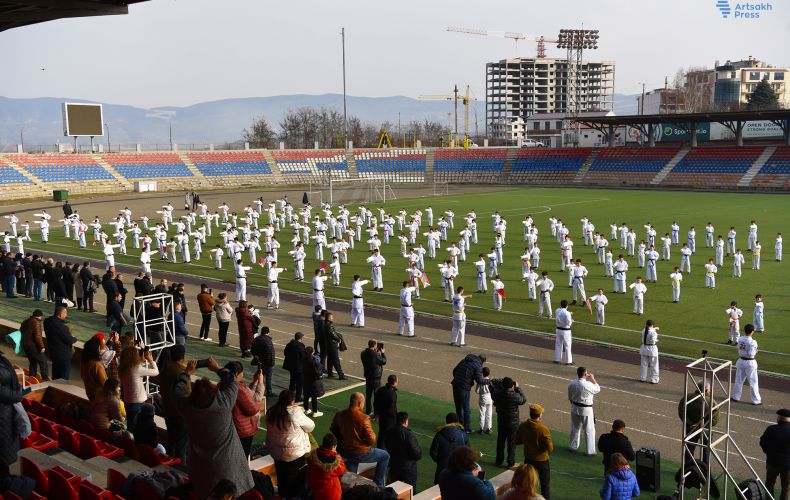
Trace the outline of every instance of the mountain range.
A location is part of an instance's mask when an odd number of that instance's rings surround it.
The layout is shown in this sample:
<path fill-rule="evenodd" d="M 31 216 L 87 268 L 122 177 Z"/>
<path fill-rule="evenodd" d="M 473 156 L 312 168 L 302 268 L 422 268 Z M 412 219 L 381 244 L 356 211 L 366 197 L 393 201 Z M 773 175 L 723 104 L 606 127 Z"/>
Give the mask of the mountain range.
<path fill-rule="evenodd" d="M 205 102 L 183 107 L 166 106 L 147 109 L 128 105 L 103 103 L 104 120 L 111 144 L 169 144 L 171 131 L 173 142 L 184 145 L 213 143 L 219 145 L 240 140 L 243 129 L 248 128 L 256 117 L 263 116 L 277 131 L 280 120 L 288 110 L 304 106 L 332 108 L 342 110 L 342 94 L 324 94 L 320 95 L 290 95 L 226 99 Z M 38 98 L 10 98 L 0 96 L 0 150 L 10 151 L 22 140 L 26 146 L 39 145 L 51 146 L 57 143 L 71 143 L 72 139 L 63 136 L 61 106 L 62 102 L 94 102 L 81 99 L 42 97 Z M 430 119 L 448 124 L 452 123 L 453 103 L 449 101 L 421 100 L 403 96 L 379 97 L 348 96 L 347 100 L 348 114 L 378 125 L 386 120 L 396 127 L 399 119 L 402 125 L 414 120 Z M 615 112 L 619 115 L 636 113 L 636 96 L 615 94 Z M 480 133 L 484 132 L 485 102 L 478 101 L 471 103 L 470 133 L 475 133 L 475 115 Z M 462 107 L 459 107 L 459 123 L 463 120 Z M 107 135 L 98 141 L 107 143 Z"/>

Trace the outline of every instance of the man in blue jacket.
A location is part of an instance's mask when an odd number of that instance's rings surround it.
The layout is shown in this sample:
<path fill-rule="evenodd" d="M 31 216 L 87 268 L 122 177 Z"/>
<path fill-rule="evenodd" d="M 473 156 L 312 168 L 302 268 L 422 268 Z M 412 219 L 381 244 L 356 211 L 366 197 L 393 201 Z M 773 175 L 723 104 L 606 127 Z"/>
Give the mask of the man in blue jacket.
<path fill-rule="evenodd" d="M 472 433 L 471 421 L 470 392 L 474 384 L 485 385 L 489 382 L 482 376 L 482 368 L 487 358 L 482 354 L 479 355 L 469 354 L 453 369 L 453 378 L 451 382 L 453 390 L 453 397 L 457 415 L 467 434 Z"/>
<path fill-rule="evenodd" d="M 446 424 L 437 428 L 435 435 L 430 448 L 430 456 L 436 463 L 436 468 L 434 480 L 434 484 L 438 484 L 440 473 L 447 467 L 448 459 L 452 451 L 461 446 L 469 446 L 469 437 L 459 422 L 458 415 L 454 413 L 448 413 L 446 416 Z"/>

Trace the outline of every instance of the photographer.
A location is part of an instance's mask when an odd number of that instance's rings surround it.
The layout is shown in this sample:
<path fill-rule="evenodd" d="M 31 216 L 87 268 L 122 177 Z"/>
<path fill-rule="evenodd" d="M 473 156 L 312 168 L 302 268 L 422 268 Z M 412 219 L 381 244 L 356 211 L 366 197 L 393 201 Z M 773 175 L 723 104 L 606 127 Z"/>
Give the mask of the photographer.
<path fill-rule="evenodd" d="M 264 374 L 266 389 L 266 396 L 273 396 L 272 385 L 271 381 L 273 368 L 275 363 L 275 353 L 272 339 L 270 335 L 270 329 L 265 326 L 261 328 L 261 333 L 253 341 L 251 349 L 254 360 L 253 365 L 257 364 Z"/>
<path fill-rule="evenodd" d="M 492 391 L 492 398 L 497 414 L 497 440 L 495 464 L 501 466 L 505 457 L 505 446 L 507 443 L 507 467 L 511 468 L 515 462 L 515 439 L 520 420 L 519 415 L 519 406 L 524 405 L 527 400 L 517 382 L 506 376 L 501 383 L 501 390 Z"/>
<path fill-rule="evenodd" d="M 131 433 L 134 429 L 136 419 L 143 405 L 149 398 L 145 385 L 145 377 L 156 376 L 160 373 L 148 347 L 142 346 L 142 350 L 137 348 L 125 348 L 121 354 L 119 370 L 124 402 L 127 415 L 127 427 Z"/>
<path fill-rule="evenodd" d="M 329 379 L 333 377 L 333 369 L 338 372 L 338 380 L 346 380 L 340 362 L 339 352 L 347 350 L 342 335 L 337 332 L 334 326 L 334 317 L 332 313 L 326 312 L 325 316 L 323 333 L 326 344 L 327 370 Z"/>
<path fill-rule="evenodd" d="M 383 343 L 379 344 L 376 340 L 372 339 L 368 341 L 368 347 L 362 351 L 360 356 L 363 367 L 366 386 L 366 399 L 365 412 L 370 415 L 372 405 L 373 395 L 377 389 L 381 386 L 381 379 L 384 365 L 386 365 L 387 361 Z"/>

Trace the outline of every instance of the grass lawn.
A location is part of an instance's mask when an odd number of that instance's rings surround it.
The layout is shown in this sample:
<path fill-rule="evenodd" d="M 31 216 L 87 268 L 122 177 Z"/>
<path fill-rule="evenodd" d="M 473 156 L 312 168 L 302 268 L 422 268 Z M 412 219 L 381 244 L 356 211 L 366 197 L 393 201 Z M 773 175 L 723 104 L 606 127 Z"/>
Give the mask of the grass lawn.
<path fill-rule="evenodd" d="M 589 457 L 567 450 L 568 437 L 566 433 L 552 430 L 552 436 L 555 446 L 555 451 L 551 457 L 551 478 L 552 498 L 574 500 L 586 498 L 599 498 L 598 493 L 603 481 L 603 471 L 600 453 L 595 457 Z M 433 486 L 435 463 L 430 459 L 429 451 L 436 426 L 444 421 L 444 417 L 447 412 L 454 411 L 452 404 L 412 393 L 399 391 L 398 408 L 402 411 L 408 411 L 410 416 L 410 426 L 415 433 L 421 448 L 423 456 L 418 465 L 418 481 L 417 490 L 421 491 Z M 315 419 L 316 427 L 313 434 L 320 443 L 321 438 L 328 430 L 335 412 L 348 406 L 349 391 L 319 399 L 319 409 L 324 412 L 324 416 Z M 496 431 L 490 435 L 471 434 L 470 439 L 471 446 L 483 454 L 481 464 L 485 470 L 488 478 L 494 477 L 506 469 L 494 466 L 496 447 Z M 642 498 L 655 498 L 660 494 L 671 494 L 674 490 L 674 474 L 680 464 L 664 459 L 661 464 L 661 490 L 657 493 L 642 492 Z M 523 450 L 519 446 L 516 453 L 516 462 L 523 462 Z M 608 426 L 598 423 L 599 435 L 608 430 Z M 265 441 L 265 431 L 261 430 L 255 440 Z M 522 418 L 526 418 L 527 411 L 525 406 L 522 412 Z M 473 421 L 477 420 L 477 408 L 474 412 Z"/>
<path fill-rule="evenodd" d="M 509 222 L 503 264 L 498 269 L 505 283 L 506 299 L 502 312 L 493 311 L 491 292 L 468 299 L 466 310 L 468 320 L 530 331 L 553 333 L 553 321 L 535 318 L 538 303 L 527 300 L 527 288 L 521 281 L 521 256 L 524 245 L 522 220 L 531 213 L 539 231 L 539 244 L 542 250 L 540 269 L 551 272 L 556 287 L 551 299 L 555 309 L 562 298 L 572 297 L 566 275 L 560 273 L 560 252 L 555 238 L 550 237 L 549 216 L 565 220 L 574 241 L 574 258 L 580 258 L 590 272 L 585 284 L 589 296 L 601 286 L 609 295 L 605 326 L 598 326 L 585 307 L 574 306 L 574 337 L 638 348 L 645 319 L 654 319 L 660 328 L 659 352 L 696 358 L 706 348 L 710 356 L 737 360 L 736 348 L 726 345 L 728 321 L 724 312 L 735 299 L 744 313 L 740 327 L 751 321 L 755 293 L 765 295 L 766 332 L 756 335 L 761 350 L 759 361 L 761 369 L 790 375 L 789 352 L 779 327 L 790 322 L 790 290 L 782 273 L 786 264 L 774 261 L 774 239 L 787 223 L 788 198 L 782 195 L 549 188 L 502 188 L 482 193 L 389 201 L 385 208 L 395 215 L 401 208 L 411 213 L 431 204 L 437 217 L 447 209 L 456 212 L 455 229 L 447 231 L 451 241 L 458 238 L 463 215 L 474 209 L 478 215 L 479 245 L 473 245 L 455 283 L 472 292 L 477 288 L 474 262 L 478 253 L 488 253 L 494 241 L 490 215 L 497 209 Z M 644 316 L 633 316 L 631 295 L 614 295 L 612 278 L 605 278 L 603 266 L 598 264 L 591 247 L 583 246 L 580 218 L 586 216 L 609 238 L 609 224 L 625 222 L 636 230 L 638 242 L 646 237 L 643 225 L 650 221 L 656 228 L 659 254 L 661 236 L 668 232 L 674 219 L 679 222 L 681 244 L 692 224 L 697 230 L 697 252 L 692 257 L 692 273 L 684 277 L 680 302 L 673 305 L 669 275 L 680 262 L 679 247 L 673 246 L 670 262 L 658 261 L 658 284 L 647 284 Z M 734 225 L 738 233 L 736 241 L 746 257 L 742 278 L 732 278 L 732 258 L 725 258 L 725 265 L 719 270 L 716 290 L 705 289 L 703 264 L 714 255 L 714 249 L 705 247 L 705 225 L 712 221 L 719 236 Z M 406 277 L 406 259 L 401 257 L 397 238 L 382 248 L 388 264 L 384 268 L 385 291 L 365 293 L 366 303 L 397 307 L 400 284 Z M 340 287 L 327 286 L 326 296 L 349 300 L 352 275 L 369 276 L 367 243 L 358 243 L 343 268 Z M 444 303 L 437 263 L 426 259 L 426 272 L 433 286 L 422 292 L 422 299 L 416 302 L 415 311 L 450 317 L 450 306 Z M 286 252 L 292 232 L 288 227 L 278 238 L 283 246 L 280 261 L 288 270 L 279 282 L 282 289 L 310 294 L 312 270 L 318 267 L 312 244 L 308 244 L 304 284 L 290 280 L 292 264 Z M 229 259 L 219 271 L 205 258 L 187 265 L 155 261 L 153 268 L 225 280 L 232 290 L 233 274 Z M 54 223 L 47 250 L 78 256 L 104 257 L 98 246 L 80 250 L 73 240 L 66 240 Z M 751 219 L 757 220 L 763 251 L 760 271 L 751 270 L 751 253 L 745 252 L 747 229 Z M 267 282 L 263 270 L 254 265 L 247 284 L 264 286 Z M 628 284 L 645 272 L 637 267 L 636 257 L 629 259 Z M 116 262 L 139 266 L 138 251 L 126 256 L 116 256 Z M 212 248 L 219 240 L 216 231 L 204 248 Z M 45 247 L 37 242 L 28 242 L 27 249 L 35 250 Z M 610 244 L 616 259 L 619 252 L 619 241 Z M 443 249 L 436 254 L 441 259 L 449 256 Z M 474 325 L 469 326 L 466 333 L 474 335 Z"/>

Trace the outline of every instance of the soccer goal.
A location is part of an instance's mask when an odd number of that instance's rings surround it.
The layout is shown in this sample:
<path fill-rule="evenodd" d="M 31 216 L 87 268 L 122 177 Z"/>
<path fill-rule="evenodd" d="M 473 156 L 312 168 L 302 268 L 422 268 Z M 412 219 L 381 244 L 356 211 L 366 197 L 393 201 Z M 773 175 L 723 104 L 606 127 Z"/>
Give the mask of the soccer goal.
<path fill-rule="evenodd" d="M 449 194 L 449 188 L 450 182 L 433 182 L 433 196 L 443 196 Z"/>
<path fill-rule="evenodd" d="M 385 203 L 389 200 L 395 200 L 397 198 L 389 183 L 383 176 L 372 177 L 349 179 L 330 179 L 329 184 L 329 203 L 349 203 L 353 204 L 368 203 Z"/>

